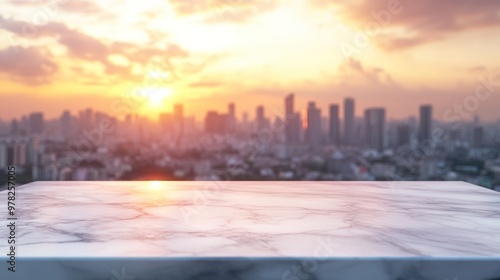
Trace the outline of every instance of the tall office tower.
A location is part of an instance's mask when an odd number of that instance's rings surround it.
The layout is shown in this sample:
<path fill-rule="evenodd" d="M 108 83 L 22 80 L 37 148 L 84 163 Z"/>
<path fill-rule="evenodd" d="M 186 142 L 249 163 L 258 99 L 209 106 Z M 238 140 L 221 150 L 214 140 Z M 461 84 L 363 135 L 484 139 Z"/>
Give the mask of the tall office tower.
<path fill-rule="evenodd" d="M 60 118 L 60 125 L 61 135 L 66 139 L 71 136 L 72 132 L 72 118 L 70 112 L 66 110 L 67 111 L 64 111 Z"/>
<path fill-rule="evenodd" d="M 410 126 L 407 124 L 401 124 L 397 126 L 397 136 L 396 145 L 397 147 L 401 147 L 410 145 L 411 133 Z"/>
<path fill-rule="evenodd" d="M 28 157 L 27 142 L 26 144 L 24 141 L 14 142 L 13 145 L 14 152 L 13 154 L 14 158 L 13 159 L 13 165 L 18 166 L 26 166 Z"/>
<path fill-rule="evenodd" d="M 214 111 L 208 111 L 206 116 L 205 119 L 205 132 L 209 133 L 218 134 L 223 134 L 226 132 L 227 122 L 227 115 L 225 114 L 219 114 L 218 112 Z"/>
<path fill-rule="evenodd" d="M 264 108 L 261 104 L 261 106 L 258 106 L 256 110 L 256 118 L 257 130 L 259 131 L 265 128 L 266 126 L 266 122 Z"/>
<path fill-rule="evenodd" d="M 329 108 L 329 139 L 331 144 L 338 146 L 340 143 L 340 127 L 339 110 L 339 106 L 336 104 L 331 104 Z"/>
<path fill-rule="evenodd" d="M 40 141 L 36 136 L 34 137 L 30 137 L 27 144 L 27 156 L 28 164 L 33 165 L 34 165 L 38 164 L 39 160 L 40 150 L 41 149 L 40 145 Z"/>
<path fill-rule="evenodd" d="M 292 138 L 293 136 L 293 120 L 292 120 L 294 116 L 294 94 L 292 93 L 285 97 L 285 139 L 288 144 L 295 144 L 292 142 L 294 142 Z"/>
<path fill-rule="evenodd" d="M 472 143 L 473 147 L 478 148 L 482 146 L 483 145 L 484 137 L 484 129 L 483 127 L 478 125 L 473 128 L 472 139 Z"/>
<path fill-rule="evenodd" d="M 229 103 L 228 106 L 228 116 L 232 118 L 236 119 L 236 113 L 235 104 L 233 103 Z"/>
<path fill-rule="evenodd" d="M 29 119 L 29 132 L 32 134 L 42 134 L 44 129 L 44 117 L 43 113 L 31 113 Z"/>
<path fill-rule="evenodd" d="M 285 97 L 285 139 L 288 144 L 298 144 L 300 141 L 300 132 L 301 128 L 300 117 L 294 110 L 294 94 L 292 93 Z"/>
<path fill-rule="evenodd" d="M 19 122 L 15 119 L 14 118 L 11 122 L 10 129 L 10 135 L 13 136 L 18 136 L 20 132 Z"/>
<path fill-rule="evenodd" d="M 3 141 L 0 140 L 0 169 L 4 170 L 7 168 L 8 164 L 8 146 L 7 142 Z"/>
<path fill-rule="evenodd" d="M 381 108 L 373 108 L 365 110 L 365 125 L 366 133 L 365 131 L 366 141 L 367 147 L 378 150 L 379 151 L 383 151 L 385 146 L 385 109 Z"/>
<path fill-rule="evenodd" d="M 306 132 L 307 142 L 311 145 L 317 145 L 321 143 L 322 134 L 321 127 L 321 113 L 319 108 L 316 108 L 316 106 L 314 102 L 309 102 L 307 112 L 307 134 Z"/>
<path fill-rule="evenodd" d="M 236 130 L 237 123 L 236 112 L 235 104 L 233 103 L 229 103 L 228 106 L 228 113 L 227 118 L 228 124 L 228 130 L 232 132 Z"/>
<path fill-rule="evenodd" d="M 179 133 L 178 136 L 180 137 L 183 135 L 184 131 L 184 116 L 183 105 L 181 104 L 175 104 L 174 107 L 174 115 L 173 113 L 175 131 Z"/>
<path fill-rule="evenodd" d="M 168 113 L 161 113 L 159 117 L 160 126 L 161 126 L 163 132 L 172 130 L 173 118 L 172 114 Z M 130 123 L 131 123 L 131 121 L 127 122 Z"/>
<path fill-rule="evenodd" d="M 174 121 L 178 123 L 182 123 L 184 117 L 183 106 L 182 104 L 175 104 L 174 107 Z"/>
<path fill-rule="evenodd" d="M 346 98 L 344 102 L 344 145 L 351 146 L 355 144 L 355 110 L 355 103 L 354 99 L 350 98 Z"/>
<path fill-rule="evenodd" d="M 78 118 L 77 125 L 79 134 L 80 133 L 84 130 L 85 126 L 85 115 L 84 111 L 79 111 L 78 114 Z"/>
<path fill-rule="evenodd" d="M 423 144 L 430 141 L 431 140 L 432 118 L 432 106 L 430 105 L 422 105 L 420 108 L 420 118 L 418 139 L 420 144 Z"/>

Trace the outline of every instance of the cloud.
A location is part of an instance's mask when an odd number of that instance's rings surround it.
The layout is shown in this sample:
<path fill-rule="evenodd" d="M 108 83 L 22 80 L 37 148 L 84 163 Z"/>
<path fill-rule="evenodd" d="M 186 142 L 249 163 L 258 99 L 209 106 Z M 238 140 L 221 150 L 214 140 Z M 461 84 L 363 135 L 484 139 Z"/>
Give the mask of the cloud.
<path fill-rule="evenodd" d="M 48 83 L 50 82 L 50 77 L 54 75 L 58 70 L 58 66 L 54 61 L 52 55 L 47 50 L 33 47 L 27 48 L 21 48 L 11 47 L 0 51 L 0 71 L 13 80 L 21 82 L 30 85 L 36 85 Z"/>
<path fill-rule="evenodd" d="M 392 79 L 389 73 L 387 73 L 384 69 L 376 67 L 368 68 L 364 67 L 360 61 L 353 58 L 350 58 L 340 65 L 337 73 L 338 77 L 338 84 L 341 85 L 351 84 L 354 85 L 366 85 L 370 86 L 373 85 L 377 85 L 394 86 L 395 84 Z"/>
<path fill-rule="evenodd" d="M 61 2 L 60 7 L 63 11 L 75 13 L 89 14 L 90 13 L 94 14 L 103 12 L 103 11 L 100 6 L 91 1 L 83 0 L 67 0 Z"/>
<path fill-rule="evenodd" d="M 105 12 L 95 1 L 85 0 L 9 0 L 9 3 L 15 6 L 23 6 L 40 8 L 43 12 L 48 11 L 52 13 L 57 13 L 59 9 L 66 12 L 88 14 L 95 14 Z"/>
<path fill-rule="evenodd" d="M 317 8 L 325 9 L 333 6 L 340 8 L 339 16 L 359 29 L 364 31 L 369 24 L 376 23 L 383 28 L 376 34 L 374 38 L 380 47 L 388 51 L 411 48 L 423 44 L 440 40 L 459 32 L 476 29 L 500 26 L 500 1 L 490 0 L 443 0 L 439 1 L 427 0 L 412 1 L 408 0 L 368 0 L 335 2 L 320 0 L 315 0 L 311 5 Z"/>
<path fill-rule="evenodd" d="M 484 72 L 488 69 L 487 68 L 481 65 L 477 65 L 479 66 L 470 67 L 464 70 L 466 70 L 466 71 L 475 73 L 480 72 Z"/>
<path fill-rule="evenodd" d="M 254 17 L 270 11 L 277 7 L 282 1 L 280 0 L 194 0 L 190 1 L 178 0 L 168 0 L 169 3 L 178 15 L 184 16 L 203 15 L 205 23 L 215 24 L 225 22 L 237 23 L 250 21 Z"/>
<path fill-rule="evenodd" d="M 8 31 L 19 36 L 34 40 L 41 38 L 54 38 L 58 43 L 66 48 L 68 56 L 74 59 L 101 63 L 104 67 L 106 74 L 111 75 L 117 75 L 123 78 L 131 79 L 135 78 L 130 66 L 117 65 L 108 59 L 113 55 L 121 55 L 125 57 L 132 63 L 143 65 L 148 64 L 151 60 L 155 59 L 165 65 L 170 65 L 170 59 L 177 57 L 186 57 L 190 54 L 177 45 L 173 44 L 163 47 L 139 46 L 131 43 L 115 42 L 106 42 L 75 29 L 71 29 L 62 23 L 52 22 L 39 26 L 34 26 L 25 22 L 2 18 L 0 14 L 0 28 Z M 30 34 L 21 31 L 30 29 Z"/>

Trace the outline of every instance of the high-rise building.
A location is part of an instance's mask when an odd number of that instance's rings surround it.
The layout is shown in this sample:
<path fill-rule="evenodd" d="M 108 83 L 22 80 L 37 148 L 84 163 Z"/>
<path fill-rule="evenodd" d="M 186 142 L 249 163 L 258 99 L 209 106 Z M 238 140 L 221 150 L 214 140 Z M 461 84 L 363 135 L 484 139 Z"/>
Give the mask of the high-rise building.
<path fill-rule="evenodd" d="M 432 118 L 432 106 L 430 105 L 422 105 L 420 108 L 420 115 L 419 132 L 418 137 L 420 144 L 423 144 L 430 141 L 431 140 Z"/>
<path fill-rule="evenodd" d="M 173 124 L 173 115 L 169 113 L 162 113 L 159 118 L 160 120 L 160 124 L 163 131 L 170 131 L 174 128 L 172 128 Z M 129 123 L 132 121 L 130 120 L 126 121 Z"/>
<path fill-rule="evenodd" d="M 43 113 L 31 113 L 29 119 L 29 132 L 32 134 L 42 134 L 44 129 L 44 117 Z"/>
<path fill-rule="evenodd" d="M 182 123 L 183 117 L 184 119 L 184 114 L 183 105 L 181 104 L 175 104 L 174 107 L 174 118 L 175 122 L 180 123 Z"/>
<path fill-rule="evenodd" d="M 285 115 L 288 116 L 294 114 L 294 95 L 295 94 L 291 93 L 289 95 L 285 97 Z"/>
<path fill-rule="evenodd" d="M 401 147 L 410 145 L 411 136 L 411 132 L 410 127 L 408 124 L 401 124 L 397 126 L 397 136 L 396 145 L 397 147 Z"/>
<path fill-rule="evenodd" d="M 385 109 L 381 108 L 372 108 L 365 110 L 365 135 L 367 147 L 378 150 L 379 151 L 383 151 L 385 147 Z"/>
<path fill-rule="evenodd" d="M 480 147 L 483 145 L 484 133 L 484 129 L 483 127 L 478 125 L 473 128 L 472 139 L 472 143 L 473 147 L 479 148 Z"/>
<path fill-rule="evenodd" d="M 331 104 L 329 108 L 329 139 L 331 144 L 338 146 L 340 143 L 340 127 L 339 110 L 339 106 L 336 104 Z"/>
<path fill-rule="evenodd" d="M 4 141 L 0 141 L 0 169 L 4 170 L 7 168 L 8 164 L 8 144 L 5 142 Z"/>
<path fill-rule="evenodd" d="M 261 106 L 258 106 L 256 110 L 256 118 L 257 130 L 259 131 L 265 128 L 266 126 L 266 122 L 264 108 L 261 104 Z"/>
<path fill-rule="evenodd" d="M 231 131 L 235 131 L 236 129 L 237 122 L 236 113 L 236 108 L 234 103 L 229 103 L 228 106 L 228 113 L 227 118 L 228 124 L 228 130 Z"/>
<path fill-rule="evenodd" d="M 183 105 L 181 104 L 175 104 L 174 107 L 174 112 L 173 114 L 175 131 L 179 134 L 176 134 L 179 136 L 178 140 L 183 136 L 184 132 L 184 114 Z"/>
<path fill-rule="evenodd" d="M 236 120 L 236 115 L 235 104 L 233 103 L 229 103 L 228 106 L 228 116 L 232 118 L 235 118 Z"/>
<path fill-rule="evenodd" d="M 61 135 L 67 139 L 67 138 L 71 136 L 72 130 L 72 119 L 71 115 L 69 111 L 64 111 L 60 118 L 60 123 Z"/>
<path fill-rule="evenodd" d="M 205 132 L 209 133 L 218 134 L 222 134 L 226 133 L 227 123 L 227 115 L 225 114 L 219 114 L 218 112 L 214 111 L 208 111 L 206 116 L 205 119 Z"/>
<path fill-rule="evenodd" d="M 344 101 L 344 145 L 352 146 L 352 145 L 356 144 L 355 137 L 355 102 L 353 98 L 346 98 Z"/>
<path fill-rule="evenodd" d="M 38 164 L 39 160 L 40 152 L 40 141 L 35 135 L 34 137 L 30 137 L 27 144 L 27 160 L 29 164 L 34 165 Z"/>
<path fill-rule="evenodd" d="M 307 142 L 311 145 L 316 145 L 321 144 L 322 133 L 321 128 L 321 113 L 319 108 L 317 108 L 314 102 L 309 102 L 307 112 L 307 130 L 306 137 Z"/>
<path fill-rule="evenodd" d="M 14 118 L 11 122 L 10 129 L 10 135 L 15 136 L 19 135 L 20 131 L 19 122 L 15 119 Z"/>
<path fill-rule="evenodd" d="M 26 166 L 28 158 L 28 154 L 27 145 L 24 141 L 21 141 L 13 143 L 13 165 L 18 166 Z"/>
<path fill-rule="evenodd" d="M 27 116 L 22 116 L 21 120 L 19 124 L 19 133 L 22 135 L 27 135 L 25 134 L 29 133 L 29 117 Z"/>
<path fill-rule="evenodd" d="M 285 97 L 285 139 L 288 144 L 298 144 L 300 141 L 300 132 L 301 128 L 300 117 L 294 110 L 294 94 L 292 93 Z"/>

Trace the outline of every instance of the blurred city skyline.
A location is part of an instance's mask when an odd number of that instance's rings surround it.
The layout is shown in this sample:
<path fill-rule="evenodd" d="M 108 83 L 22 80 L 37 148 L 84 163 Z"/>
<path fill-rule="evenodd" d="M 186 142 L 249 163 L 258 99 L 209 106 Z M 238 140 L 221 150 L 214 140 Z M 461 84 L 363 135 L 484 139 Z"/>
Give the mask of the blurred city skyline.
<path fill-rule="evenodd" d="M 246 112 L 254 117 L 256 107 L 262 105 L 269 111 L 282 109 L 282 97 L 289 92 L 296 93 L 296 109 L 305 115 L 309 101 L 314 101 L 323 112 L 327 112 L 331 103 L 341 104 L 346 96 L 356 99 L 356 116 L 362 117 L 365 108 L 386 107 L 387 119 L 400 119 L 418 115 L 418 104 L 432 104 L 435 120 L 445 120 L 447 110 L 457 111 L 457 106 L 472 108 L 469 121 L 477 114 L 483 121 L 496 121 L 499 117 L 497 108 L 500 103 L 500 57 L 496 54 L 500 41 L 500 2 L 487 0 L 473 1 L 371 1 L 363 0 L 352 2 L 256 0 L 250 1 L 199 0 L 189 2 L 156 0 L 145 3 L 121 0 L 112 1 L 113 10 L 94 0 L 27 1 L 6 1 L 0 13 L 0 51 L 0 103 L 2 107 L 0 118 L 5 121 L 38 111 L 43 112 L 47 118 L 57 118 L 65 110 L 76 112 L 89 108 L 110 113 L 116 100 L 135 94 L 147 95 L 147 100 L 135 109 L 135 113 L 155 119 L 159 114 L 171 111 L 175 103 L 184 104 L 185 114 L 203 120 L 207 111 L 223 111 L 229 102 L 238 103 L 238 113 Z"/>

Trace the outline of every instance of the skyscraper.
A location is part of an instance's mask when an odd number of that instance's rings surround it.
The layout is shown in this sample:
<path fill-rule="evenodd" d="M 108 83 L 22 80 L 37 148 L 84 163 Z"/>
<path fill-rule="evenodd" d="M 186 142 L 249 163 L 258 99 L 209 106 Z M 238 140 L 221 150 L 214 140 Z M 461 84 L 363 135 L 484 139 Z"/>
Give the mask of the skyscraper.
<path fill-rule="evenodd" d="M 228 130 L 232 132 L 235 131 L 237 122 L 236 113 L 235 103 L 229 103 L 228 106 L 228 114 L 227 118 L 228 124 Z"/>
<path fill-rule="evenodd" d="M 483 145 L 484 133 L 484 129 L 482 126 L 478 125 L 477 125 L 473 128 L 472 141 L 472 146 L 476 148 L 478 148 L 482 146 Z"/>
<path fill-rule="evenodd" d="M 32 134 L 39 134 L 43 133 L 44 127 L 44 117 L 43 113 L 31 113 L 29 119 L 29 132 Z"/>
<path fill-rule="evenodd" d="M 336 104 L 332 104 L 329 108 L 329 139 L 331 144 L 339 146 L 340 142 L 340 127 L 339 110 L 339 106 Z"/>
<path fill-rule="evenodd" d="M 256 118 L 257 130 L 259 131 L 266 127 L 266 122 L 264 108 L 261 104 L 261 106 L 258 106 L 256 110 Z"/>
<path fill-rule="evenodd" d="M 351 146 L 355 144 L 355 103 L 354 99 L 350 98 L 346 98 L 344 102 L 344 145 L 346 145 Z"/>
<path fill-rule="evenodd" d="M 285 97 L 285 136 L 287 144 L 298 144 L 300 141 L 300 128 L 301 130 L 300 115 L 294 112 L 294 94 L 292 93 Z"/>
<path fill-rule="evenodd" d="M 420 117 L 419 132 L 418 136 L 419 140 L 419 143 L 422 144 L 430 141 L 431 140 L 432 118 L 432 106 L 430 105 L 422 105 L 420 108 Z"/>
<path fill-rule="evenodd" d="M 183 106 L 182 104 L 175 104 L 174 107 L 174 120 L 178 125 L 182 126 L 183 120 L 184 119 Z"/>
<path fill-rule="evenodd" d="M 383 151 L 385 147 L 385 108 L 373 108 L 365 110 L 365 136 L 367 147 L 378 150 L 379 151 Z"/>
<path fill-rule="evenodd" d="M 236 118 L 235 105 L 234 103 L 229 103 L 228 106 L 228 115 L 233 118 Z"/>
<path fill-rule="evenodd" d="M 63 137 L 67 138 L 71 135 L 72 129 L 72 119 L 71 115 L 69 111 L 64 111 L 60 118 L 60 122 L 61 134 Z"/>
<path fill-rule="evenodd" d="M 295 94 L 291 93 L 289 95 L 285 97 L 285 113 L 286 117 L 293 114 L 294 112 L 294 95 Z"/>
<path fill-rule="evenodd" d="M 223 134 L 226 132 L 227 122 L 227 115 L 225 114 L 219 114 L 218 112 L 214 111 L 208 111 L 205 120 L 205 132 L 209 133 L 218 134 Z"/>
<path fill-rule="evenodd" d="M 162 113 L 159 118 L 161 127 L 163 131 L 170 131 L 172 130 L 173 118 L 172 114 L 168 113 Z M 131 124 L 131 117 L 130 115 L 130 119 L 127 119 L 129 124 L 130 122 Z"/>
<path fill-rule="evenodd" d="M 315 102 L 309 102 L 307 112 L 307 132 L 306 136 L 307 138 L 307 142 L 311 145 L 317 145 L 321 143 L 322 134 L 321 129 L 321 113 L 319 108 L 316 108 Z"/>
<path fill-rule="evenodd" d="M 8 160 L 8 144 L 5 142 L 1 140 L 0 141 L 0 169 L 5 170 L 7 167 L 9 163 Z"/>
<path fill-rule="evenodd" d="M 10 135 L 13 136 L 17 136 L 19 134 L 20 130 L 18 121 L 15 119 L 14 118 L 11 122 L 10 129 Z"/>

